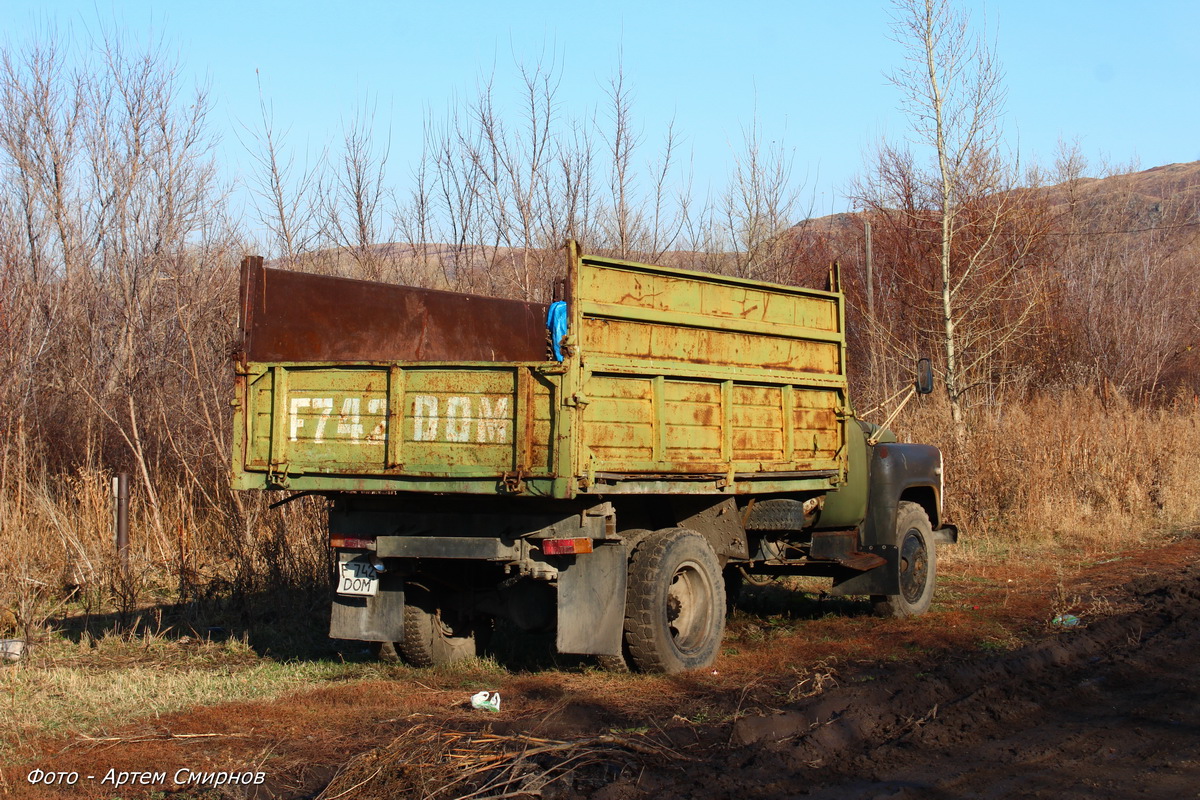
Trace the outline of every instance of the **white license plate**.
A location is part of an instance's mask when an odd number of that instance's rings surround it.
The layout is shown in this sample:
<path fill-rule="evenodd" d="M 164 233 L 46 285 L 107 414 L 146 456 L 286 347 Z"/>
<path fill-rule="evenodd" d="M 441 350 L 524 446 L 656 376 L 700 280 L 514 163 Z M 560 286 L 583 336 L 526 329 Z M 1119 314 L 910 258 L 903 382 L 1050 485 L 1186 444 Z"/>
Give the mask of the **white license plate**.
<path fill-rule="evenodd" d="M 379 583 L 378 573 L 371 565 L 366 555 L 350 553 L 339 553 L 339 576 L 337 593 L 344 595 L 357 596 L 374 596 L 378 593 Z"/>

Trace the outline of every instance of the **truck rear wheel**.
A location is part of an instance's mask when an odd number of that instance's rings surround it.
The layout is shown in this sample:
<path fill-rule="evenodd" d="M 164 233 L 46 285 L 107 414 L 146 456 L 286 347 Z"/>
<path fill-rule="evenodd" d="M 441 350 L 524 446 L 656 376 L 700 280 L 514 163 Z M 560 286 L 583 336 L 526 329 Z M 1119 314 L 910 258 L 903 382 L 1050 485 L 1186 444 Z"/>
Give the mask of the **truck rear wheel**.
<path fill-rule="evenodd" d="M 894 595 L 879 595 L 871 597 L 876 615 L 888 617 L 903 617 L 919 615 L 927 611 L 931 603 L 936 581 L 936 551 L 930 522 L 924 509 L 917 503 L 902 500 L 898 506 L 896 520 L 896 545 L 898 549 L 898 565 L 899 593 Z"/>
<path fill-rule="evenodd" d="M 457 619 L 440 608 L 432 594 L 416 587 L 406 588 L 406 600 L 404 610 L 403 640 L 396 644 L 400 654 L 408 664 L 418 667 L 429 667 L 470 658 L 477 654 L 474 630 L 466 620 Z"/>
<path fill-rule="evenodd" d="M 629 673 L 629 667 L 626 658 L 622 655 L 596 655 L 597 662 L 601 669 L 609 672 L 620 673 Z"/>
<path fill-rule="evenodd" d="M 698 533 L 680 527 L 658 531 L 644 539 L 633 553 L 628 574 L 625 632 L 626 647 L 634 665 L 642 671 L 673 673 L 710 666 L 717 656 L 725 626 L 725 591 L 721 568 L 708 541 Z"/>

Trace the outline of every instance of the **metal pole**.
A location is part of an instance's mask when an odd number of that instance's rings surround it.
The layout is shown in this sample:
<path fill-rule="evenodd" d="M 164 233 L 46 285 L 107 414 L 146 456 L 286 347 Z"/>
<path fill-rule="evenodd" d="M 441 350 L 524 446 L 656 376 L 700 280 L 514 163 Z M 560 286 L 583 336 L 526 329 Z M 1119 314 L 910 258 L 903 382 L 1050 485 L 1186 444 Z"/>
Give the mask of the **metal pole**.
<path fill-rule="evenodd" d="M 870 222 L 865 222 L 865 256 L 866 278 L 867 308 L 871 323 L 874 323 L 874 299 L 873 266 L 871 227 Z"/>
<path fill-rule="evenodd" d="M 127 572 L 129 565 L 128 542 L 129 481 L 129 473 L 120 473 L 116 479 L 116 545 L 122 570 Z"/>
<path fill-rule="evenodd" d="M 877 321 L 875 316 L 874 299 L 873 258 L 871 225 L 869 221 L 865 221 L 865 260 L 867 311 L 868 319 L 867 324 L 869 352 L 868 357 L 871 380 L 876 387 L 882 386 L 882 382 L 878 374 L 877 339 Z"/>

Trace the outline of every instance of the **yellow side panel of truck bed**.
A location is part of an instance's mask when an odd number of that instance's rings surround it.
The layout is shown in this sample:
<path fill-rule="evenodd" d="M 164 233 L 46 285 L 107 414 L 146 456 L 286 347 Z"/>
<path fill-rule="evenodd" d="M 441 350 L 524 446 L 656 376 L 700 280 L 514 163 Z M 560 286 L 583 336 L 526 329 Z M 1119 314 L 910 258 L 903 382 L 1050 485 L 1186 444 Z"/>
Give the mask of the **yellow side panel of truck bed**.
<path fill-rule="evenodd" d="M 845 472 L 846 385 L 841 294 L 582 255 L 571 249 L 568 257 L 567 329 L 561 361 L 422 360 L 422 352 L 453 355 L 460 327 L 465 349 L 474 359 L 538 353 L 537 331 L 527 318 L 541 306 L 389 286 L 386 303 L 370 304 L 370 284 L 262 268 L 245 275 L 243 305 L 245 339 L 237 374 L 238 386 L 235 484 L 240 487 L 457 493 L 527 493 L 568 498 L 580 492 L 763 492 L 820 490 L 838 484 Z M 354 297 L 371 308 L 361 330 L 342 331 L 340 337 L 357 344 L 330 344 L 323 328 L 288 323 L 286 299 L 273 291 L 307 296 L 327 316 L 337 309 L 320 297 Z M 298 357 L 308 351 L 360 360 L 284 361 L 265 356 Z M 424 320 L 420 325 L 392 317 L 403 310 Z M 340 325 L 351 325 L 354 317 L 339 313 Z M 397 360 L 367 360 L 393 352 Z"/>

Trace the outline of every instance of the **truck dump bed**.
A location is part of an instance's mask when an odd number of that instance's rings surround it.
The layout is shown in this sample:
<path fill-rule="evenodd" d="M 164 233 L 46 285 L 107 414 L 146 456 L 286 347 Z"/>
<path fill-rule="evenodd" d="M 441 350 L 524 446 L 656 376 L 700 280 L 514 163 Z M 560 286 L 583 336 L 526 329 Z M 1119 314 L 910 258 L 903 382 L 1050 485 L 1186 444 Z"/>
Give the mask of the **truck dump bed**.
<path fill-rule="evenodd" d="M 839 294 L 583 255 L 567 247 L 567 334 L 561 363 L 552 356 L 543 305 L 269 269 L 256 257 L 243 262 L 240 347 L 236 359 L 234 482 L 235 488 L 507 494 L 570 498 L 580 494 L 641 493 L 749 493 L 830 489 L 845 480 L 846 379 L 843 297 Z"/>

